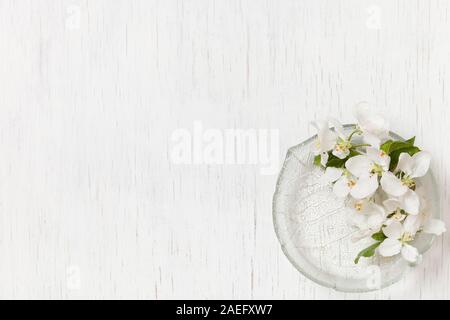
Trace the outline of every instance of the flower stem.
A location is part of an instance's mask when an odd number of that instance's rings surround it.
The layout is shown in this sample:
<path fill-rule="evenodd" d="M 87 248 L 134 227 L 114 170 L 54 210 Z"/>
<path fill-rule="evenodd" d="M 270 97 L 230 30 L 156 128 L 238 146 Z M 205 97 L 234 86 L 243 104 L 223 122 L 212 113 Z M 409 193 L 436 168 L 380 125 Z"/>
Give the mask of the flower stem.
<path fill-rule="evenodd" d="M 351 140 L 353 136 L 353 135 L 357 134 L 361 134 L 361 130 L 357 129 L 355 129 L 349 136 L 347 140 L 350 141 L 351 141 Z"/>
<path fill-rule="evenodd" d="M 372 145 L 368 144 L 358 144 L 356 145 L 352 145 L 352 148 L 366 147 L 370 147 Z"/>

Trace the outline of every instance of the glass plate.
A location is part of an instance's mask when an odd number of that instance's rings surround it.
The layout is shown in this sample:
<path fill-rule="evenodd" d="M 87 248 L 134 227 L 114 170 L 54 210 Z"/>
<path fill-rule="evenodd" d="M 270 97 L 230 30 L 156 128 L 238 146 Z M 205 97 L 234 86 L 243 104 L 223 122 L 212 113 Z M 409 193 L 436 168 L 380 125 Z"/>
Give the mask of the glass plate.
<path fill-rule="evenodd" d="M 399 256 L 384 258 L 377 255 L 371 258 L 362 258 L 356 266 L 353 262 L 358 253 L 374 242 L 370 238 L 355 242 L 351 241 L 351 236 L 356 230 L 348 225 L 347 218 L 350 210 L 347 206 L 348 199 L 342 199 L 335 196 L 329 184 L 325 184 L 319 179 L 325 171 L 313 164 L 314 155 L 310 152 L 315 135 L 304 142 L 289 149 L 282 169 L 279 176 L 273 202 L 273 218 L 275 230 L 283 251 L 291 263 L 304 275 L 315 282 L 327 287 L 346 292 L 365 292 L 379 289 L 397 282 L 408 267 L 408 263 Z M 440 219 L 438 192 L 434 178 L 430 169 L 427 175 L 419 180 L 418 184 L 422 185 L 430 196 L 428 203 L 432 216 Z M 416 237 L 414 244 L 422 254 L 431 247 L 434 236 L 420 233 Z M 345 129 L 349 134 L 355 125 L 345 125 Z M 392 138 L 404 140 L 394 133 L 390 133 Z"/>

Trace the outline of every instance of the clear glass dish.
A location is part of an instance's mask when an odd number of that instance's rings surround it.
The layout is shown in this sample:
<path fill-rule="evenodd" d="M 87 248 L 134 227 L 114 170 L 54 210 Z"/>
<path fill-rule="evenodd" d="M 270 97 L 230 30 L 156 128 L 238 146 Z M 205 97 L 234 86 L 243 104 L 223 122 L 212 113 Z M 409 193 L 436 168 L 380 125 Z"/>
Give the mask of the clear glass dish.
<path fill-rule="evenodd" d="M 355 231 L 347 222 L 348 213 L 347 200 L 336 197 L 333 193 L 330 185 L 325 184 L 319 179 L 323 174 L 324 170 L 313 164 L 314 156 L 311 151 L 311 147 L 316 135 L 289 149 L 282 169 L 279 175 L 273 202 L 273 217 L 274 227 L 284 253 L 297 270 L 310 279 L 321 285 L 345 292 L 366 292 L 386 287 L 398 281 L 409 265 L 405 260 L 398 256 L 390 258 L 384 258 L 377 255 L 371 258 L 361 258 L 359 264 L 354 264 L 354 260 L 359 251 L 373 243 L 372 239 L 366 239 L 356 242 L 351 241 L 351 236 Z M 419 183 L 427 190 L 429 195 L 428 204 L 433 217 L 440 218 L 439 195 L 431 169 L 426 176 L 420 179 Z M 423 254 L 432 246 L 434 235 L 419 233 L 414 242 L 414 246 Z M 345 129 L 349 134 L 355 125 L 345 125 Z M 400 136 L 391 132 L 391 138 L 403 140 Z"/>

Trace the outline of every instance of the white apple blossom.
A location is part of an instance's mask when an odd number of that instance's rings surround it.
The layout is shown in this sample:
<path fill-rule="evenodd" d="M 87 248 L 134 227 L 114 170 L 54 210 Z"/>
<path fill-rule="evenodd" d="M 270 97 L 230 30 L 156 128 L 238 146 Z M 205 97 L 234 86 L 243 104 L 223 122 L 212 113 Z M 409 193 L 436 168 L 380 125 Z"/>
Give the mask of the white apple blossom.
<path fill-rule="evenodd" d="M 333 191 L 336 195 L 336 196 L 344 198 L 351 194 L 353 198 L 358 199 L 362 199 L 368 197 L 374 193 L 378 187 L 378 181 L 376 176 L 372 177 L 368 177 L 362 176 L 359 178 L 354 175 L 347 169 L 339 168 L 327 167 L 325 173 L 325 178 L 326 182 L 334 182 Z"/>
<path fill-rule="evenodd" d="M 327 162 L 329 157 L 328 152 L 332 151 L 333 155 L 340 159 L 344 159 L 350 154 L 350 150 L 353 146 L 349 139 L 351 136 L 347 138 L 344 128 L 341 123 L 337 120 L 333 118 L 329 118 L 328 120 L 324 120 L 313 122 L 312 121 L 312 125 L 318 130 L 317 138 L 313 146 L 313 151 L 316 156 L 321 154 L 321 163 L 324 167 Z M 330 123 L 334 127 L 334 131 L 329 128 Z"/>
<path fill-rule="evenodd" d="M 385 118 L 378 114 L 373 112 L 369 106 L 365 103 L 361 103 L 356 106 L 354 113 L 357 120 L 360 128 L 363 134 L 363 140 L 368 143 L 377 148 L 379 147 L 381 143 L 389 137 L 389 125 Z"/>
<path fill-rule="evenodd" d="M 340 159 L 345 159 L 350 153 L 350 148 L 352 147 L 352 143 L 351 143 L 346 135 L 343 127 L 341 123 L 337 120 L 333 118 L 328 119 L 333 126 L 334 126 L 336 134 L 337 134 L 337 139 L 333 148 L 332 154 Z"/>
<path fill-rule="evenodd" d="M 396 170 L 395 169 L 396 174 L 392 173 L 391 172 L 383 176 L 380 182 L 385 192 L 393 196 L 398 197 L 404 195 L 410 188 L 414 188 L 416 185 L 415 179 L 424 176 L 427 172 L 430 165 L 431 157 L 429 153 L 422 150 L 411 157 L 408 153 L 404 153 L 400 154 L 399 161 Z"/>
<path fill-rule="evenodd" d="M 402 257 L 409 262 L 412 263 L 416 262 L 419 258 L 420 254 L 416 248 L 409 244 L 414 238 L 416 231 L 412 224 L 407 223 L 408 217 L 403 224 L 397 221 L 394 221 L 387 226 L 381 229 L 387 238 L 382 242 L 378 248 L 379 255 L 386 257 L 390 257 L 401 253 Z"/>
<path fill-rule="evenodd" d="M 404 220 L 407 216 L 407 213 L 400 207 L 401 205 L 399 204 L 397 199 L 388 199 L 384 201 L 383 200 L 383 205 L 386 211 L 390 217 L 390 220 L 395 220 L 400 222 Z"/>
<path fill-rule="evenodd" d="M 419 212 L 420 200 L 417 194 L 413 190 L 409 189 L 401 196 L 396 198 L 390 198 L 384 201 L 383 203 L 387 211 L 392 213 L 397 212 L 403 210 L 407 213 L 413 215 L 417 215 Z"/>
<path fill-rule="evenodd" d="M 386 220 L 386 212 L 383 207 L 377 204 L 372 201 L 367 199 L 361 200 L 353 200 L 351 203 L 352 212 L 349 218 L 349 222 L 351 226 L 358 228 L 358 229 L 352 236 L 352 241 L 357 241 L 374 233 L 378 232 L 383 225 Z"/>
<path fill-rule="evenodd" d="M 429 169 L 431 157 L 428 152 L 422 151 L 411 157 L 408 153 L 402 153 L 399 158 L 399 162 L 396 169 L 396 174 L 387 171 L 381 178 L 380 183 L 385 192 L 395 198 L 387 200 L 386 205 L 390 207 L 396 206 L 410 214 L 417 215 L 419 211 L 420 201 L 419 197 L 413 190 L 416 186 L 416 179 L 425 175 Z"/>
<path fill-rule="evenodd" d="M 422 177 L 428 172 L 430 166 L 431 160 L 431 154 L 425 151 L 421 151 L 411 156 L 407 153 L 400 154 L 399 161 L 395 172 L 402 172 L 405 174 L 405 178 L 409 178 L 413 179 L 417 178 Z"/>
<path fill-rule="evenodd" d="M 441 220 L 432 218 L 428 201 L 425 197 L 425 191 L 423 187 L 419 187 L 416 192 L 420 199 L 420 203 L 419 214 L 415 215 L 409 215 L 405 221 L 405 223 L 408 227 L 408 228 L 414 232 L 421 231 L 425 233 L 432 234 L 439 236 L 446 231 L 445 223 Z"/>
<path fill-rule="evenodd" d="M 317 137 L 313 145 L 313 150 L 314 155 L 321 155 L 321 162 L 322 166 L 326 166 L 328 159 L 328 152 L 332 150 L 336 146 L 337 134 L 329 128 L 329 124 L 327 120 L 322 120 L 310 123 L 317 129 Z"/>
<path fill-rule="evenodd" d="M 385 227 L 381 229 L 387 238 L 379 246 L 378 251 L 382 256 L 389 257 L 401 253 L 402 257 L 409 262 L 413 263 L 417 261 L 420 255 L 416 248 L 409 244 L 414 238 L 417 232 L 421 231 L 425 233 L 433 234 L 438 236 L 445 232 L 446 230 L 444 222 L 438 219 L 428 219 L 423 226 L 425 215 L 408 215 L 402 224 L 398 221 L 392 221 Z"/>
<path fill-rule="evenodd" d="M 366 154 L 353 157 L 348 160 L 345 164 L 346 169 L 327 169 L 326 175 L 329 177 L 331 182 L 335 182 L 333 189 L 335 194 L 341 197 L 345 197 L 349 194 L 356 199 L 361 199 L 369 197 L 375 193 L 379 186 L 378 177 L 389 169 L 390 158 L 382 151 L 372 148 L 367 148 Z"/>

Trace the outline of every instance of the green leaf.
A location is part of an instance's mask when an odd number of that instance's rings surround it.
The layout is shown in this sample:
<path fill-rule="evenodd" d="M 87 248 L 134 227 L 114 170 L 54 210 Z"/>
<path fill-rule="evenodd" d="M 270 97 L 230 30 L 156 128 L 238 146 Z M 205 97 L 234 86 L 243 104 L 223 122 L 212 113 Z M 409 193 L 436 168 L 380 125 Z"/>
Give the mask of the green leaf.
<path fill-rule="evenodd" d="M 372 245 L 364 249 L 360 252 L 358 254 L 354 261 L 355 265 L 356 263 L 357 265 L 361 257 L 369 257 L 374 256 L 376 248 L 383 242 L 377 242 Z"/>
<path fill-rule="evenodd" d="M 380 149 L 386 153 L 389 154 L 389 151 L 390 147 L 394 141 L 393 140 L 389 140 L 387 141 L 380 146 Z"/>
<path fill-rule="evenodd" d="M 362 154 L 354 149 L 350 149 L 350 152 L 346 159 L 347 160 L 351 158 L 357 156 Z"/>
<path fill-rule="evenodd" d="M 344 167 L 345 163 L 346 160 L 344 159 L 334 158 L 336 159 L 332 159 L 327 162 L 327 167 L 331 167 L 340 168 Z"/>
<path fill-rule="evenodd" d="M 386 237 L 383 232 L 384 231 L 380 231 L 372 235 L 372 237 L 374 240 L 382 242 L 382 241 L 386 239 Z"/>
<path fill-rule="evenodd" d="M 397 150 L 407 148 L 414 146 L 415 141 L 415 137 L 413 137 L 405 141 L 397 141 L 389 140 L 384 143 L 379 148 L 388 154 L 389 154 Z"/>
<path fill-rule="evenodd" d="M 405 141 L 407 143 L 411 145 L 412 146 L 414 146 L 415 142 L 415 138 L 416 138 L 415 136 Z"/>
<path fill-rule="evenodd" d="M 409 143 L 402 141 L 393 141 L 389 148 L 389 152 L 388 153 L 390 154 L 398 150 L 405 149 L 412 147 L 413 146 Z"/>

